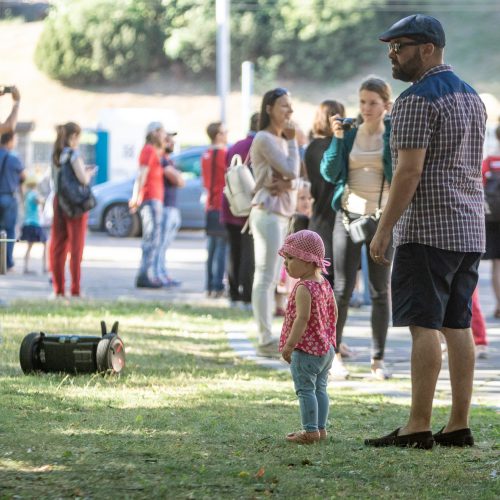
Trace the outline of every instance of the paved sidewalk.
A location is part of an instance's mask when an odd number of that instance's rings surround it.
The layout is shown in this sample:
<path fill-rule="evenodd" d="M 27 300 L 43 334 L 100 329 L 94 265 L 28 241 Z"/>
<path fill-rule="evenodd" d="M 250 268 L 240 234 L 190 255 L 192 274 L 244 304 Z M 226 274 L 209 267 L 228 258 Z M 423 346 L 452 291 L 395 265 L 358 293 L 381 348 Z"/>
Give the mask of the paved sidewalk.
<path fill-rule="evenodd" d="M 139 239 L 112 239 L 101 233 L 89 233 L 85 249 L 82 270 L 82 287 L 88 301 L 160 301 L 225 307 L 228 303 L 223 299 L 216 300 L 205 298 L 204 290 L 206 250 L 204 232 L 181 232 L 167 256 L 168 267 L 173 277 L 184 282 L 180 288 L 172 290 L 135 289 L 134 280 L 141 254 Z M 361 393 L 379 394 L 395 398 L 410 399 L 410 379 L 409 362 L 411 343 L 409 331 L 405 328 L 390 328 L 386 348 L 386 363 L 393 373 L 393 379 L 381 382 L 372 380 L 369 376 L 370 348 L 370 308 L 365 307 L 358 309 L 351 309 L 344 335 L 345 342 L 356 351 L 356 356 L 346 363 L 353 375 L 349 380 L 332 382 L 333 391 L 354 388 Z M 473 404 L 500 407 L 500 321 L 492 318 L 494 303 L 489 278 L 490 262 L 482 262 L 480 270 L 480 287 L 481 305 L 488 324 L 489 352 L 488 359 L 477 361 Z M 0 299 L 7 302 L 18 300 L 47 299 L 51 291 L 47 275 L 26 276 L 18 271 L 0 277 Z M 239 356 L 273 369 L 289 369 L 285 363 L 258 357 L 249 336 L 253 336 L 253 332 L 231 331 L 227 334 L 231 345 Z M 437 400 L 449 403 L 450 389 L 446 361 L 440 375 L 436 396 Z M 17 243 L 15 249 L 16 266 L 22 269 L 22 260 L 26 247 L 24 243 Z M 41 270 L 41 246 L 34 245 L 32 269 Z"/>

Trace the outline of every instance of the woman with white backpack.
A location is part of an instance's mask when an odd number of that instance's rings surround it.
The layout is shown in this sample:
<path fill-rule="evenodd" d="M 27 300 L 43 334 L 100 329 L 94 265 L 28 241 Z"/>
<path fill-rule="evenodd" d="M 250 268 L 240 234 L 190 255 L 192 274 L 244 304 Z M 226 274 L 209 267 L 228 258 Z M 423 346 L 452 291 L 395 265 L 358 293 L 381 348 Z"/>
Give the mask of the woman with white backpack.
<path fill-rule="evenodd" d="M 284 241 L 290 216 L 296 211 L 297 193 L 294 181 L 299 175 L 300 167 L 300 158 L 297 143 L 295 139 L 295 127 L 290 121 L 293 111 L 289 92 L 283 88 L 277 88 L 264 93 L 260 114 L 259 131 L 254 138 L 250 152 L 251 163 L 256 184 L 249 220 L 250 227 L 254 240 L 255 272 L 252 293 L 252 304 L 254 316 L 257 323 L 259 336 L 258 353 L 263 356 L 278 356 L 278 338 L 272 336 L 272 317 L 274 309 L 274 295 L 281 262 L 278 252 Z"/>

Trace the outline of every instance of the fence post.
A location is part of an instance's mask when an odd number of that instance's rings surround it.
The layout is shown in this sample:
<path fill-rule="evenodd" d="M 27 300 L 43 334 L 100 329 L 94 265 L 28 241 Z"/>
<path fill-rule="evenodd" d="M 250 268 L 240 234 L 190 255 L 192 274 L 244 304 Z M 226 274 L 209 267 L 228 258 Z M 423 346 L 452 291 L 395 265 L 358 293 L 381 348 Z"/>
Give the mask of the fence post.
<path fill-rule="evenodd" d="M 7 270 L 7 234 L 5 230 L 0 230 L 0 275 L 2 275 L 6 274 Z"/>

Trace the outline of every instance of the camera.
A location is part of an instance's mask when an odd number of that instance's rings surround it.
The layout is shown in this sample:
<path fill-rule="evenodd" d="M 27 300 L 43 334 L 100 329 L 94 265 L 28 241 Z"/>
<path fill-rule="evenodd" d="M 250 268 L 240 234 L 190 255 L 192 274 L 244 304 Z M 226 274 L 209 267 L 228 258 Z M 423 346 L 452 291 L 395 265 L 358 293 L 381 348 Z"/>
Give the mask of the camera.
<path fill-rule="evenodd" d="M 0 86 L 0 95 L 6 94 L 8 93 L 12 93 L 13 86 Z"/>
<path fill-rule="evenodd" d="M 355 127 L 355 120 L 352 118 L 337 118 L 337 122 L 338 120 L 342 125 L 343 132 L 344 131 L 348 131 Z"/>

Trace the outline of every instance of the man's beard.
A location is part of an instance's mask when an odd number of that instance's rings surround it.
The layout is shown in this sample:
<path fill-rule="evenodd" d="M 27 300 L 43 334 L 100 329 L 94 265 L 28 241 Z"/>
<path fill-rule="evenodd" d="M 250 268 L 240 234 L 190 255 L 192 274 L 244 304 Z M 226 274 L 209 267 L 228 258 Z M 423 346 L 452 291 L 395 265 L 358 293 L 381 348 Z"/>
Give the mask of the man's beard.
<path fill-rule="evenodd" d="M 173 149 L 169 147 L 165 147 L 165 149 L 164 149 L 166 154 L 170 154 L 173 153 Z"/>
<path fill-rule="evenodd" d="M 402 65 L 397 62 L 397 60 L 393 62 L 392 71 L 393 78 L 398 79 L 405 82 L 413 82 L 417 80 L 420 73 L 421 72 L 422 62 L 419 52 L 416 52 L 414 56 Z"/>

